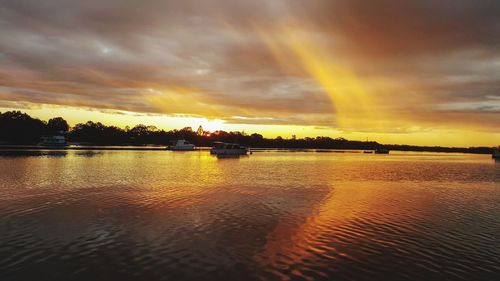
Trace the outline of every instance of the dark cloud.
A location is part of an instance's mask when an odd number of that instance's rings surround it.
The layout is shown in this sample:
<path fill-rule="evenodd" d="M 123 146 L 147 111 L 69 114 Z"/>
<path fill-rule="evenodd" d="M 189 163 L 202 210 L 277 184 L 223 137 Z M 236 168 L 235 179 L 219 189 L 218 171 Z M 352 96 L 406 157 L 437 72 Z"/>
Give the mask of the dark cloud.
<path fill-rule="evenodd" d="M 372 1 L 352 0 L 330 1 L 314 1 L 302 2 L 303 7 L 302 11 L 310 19 L 309 23 L 316 29 L 320 29 L 342 43 L 349 50 L 354 50 L 360 54 L 400 58 L 402 56 L 430 54 L 437 52 L 447 52 L 469 48 L 488 48 L 496 51 L 500 43 L 500 39 L 498 35 L 500 31 L 500 2 L 493 0 L 468 1 L 464 0 L 445 0 L 441 1 L 425 0 L 412 0 L 406 1 L 388 0 Z"/>

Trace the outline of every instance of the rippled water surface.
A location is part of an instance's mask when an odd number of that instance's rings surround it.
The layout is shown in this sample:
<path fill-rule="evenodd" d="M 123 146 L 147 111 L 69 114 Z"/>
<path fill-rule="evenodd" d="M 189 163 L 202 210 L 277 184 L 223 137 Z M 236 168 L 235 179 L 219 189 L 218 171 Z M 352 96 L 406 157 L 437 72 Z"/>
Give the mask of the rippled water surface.
<path fill-rule="evenodd" d="M 34 152 L 0 152 L 0 280 L 364 280 L 500 280 L 500 165 L 485 155 L 402 153 L 379 155 L 355 153 L 261 152 L 240 159 L 218 159 L 205 152 L 133 151 L 74 151 Z"/>

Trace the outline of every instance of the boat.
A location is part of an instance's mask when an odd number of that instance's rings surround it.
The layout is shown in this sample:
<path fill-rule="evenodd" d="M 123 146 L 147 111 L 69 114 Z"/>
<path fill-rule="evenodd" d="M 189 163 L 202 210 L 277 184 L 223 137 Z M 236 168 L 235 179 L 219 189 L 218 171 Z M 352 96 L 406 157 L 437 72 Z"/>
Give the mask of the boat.
<path fill-rule="evenodd" d="M 495 159 L 500 159 L 500 146 L 497 148 L 493 148 L 492 158 Z"/>
<path fill-rule="evenodd" d="M 239 144 L 233 143 L 218 142 L 214 142 L 214 144 L 210 151 L 210 153 L 218 156 L 223 155 L 246 155 L 249 151 L 250 150 L 246 147 L 240 146 Z"/>
<path fill-rule="evenodd" d="M 386 148 L 376 148 L 374 151 L 375 154 L 389 154 L 390 150 Z"/>
<path fill-rule="evenodd" d="M 174 145 L 171 145 L 167 147 L 167 149 L 175 151 L 190 151 L 194 150 L 195 146 L 195 145 L 190 143 L 187 141 L 183 139 L 179 140 L 177 140 Z"/>
<path fill-rule="evenodd" d="M 68 145 L 66 141 L 66 139 L 64 135 L 43 135 L 45 136 L 41 136 L 41 142 L 38 143 L 38 146 L 51 147 L 64 147 Z"/>

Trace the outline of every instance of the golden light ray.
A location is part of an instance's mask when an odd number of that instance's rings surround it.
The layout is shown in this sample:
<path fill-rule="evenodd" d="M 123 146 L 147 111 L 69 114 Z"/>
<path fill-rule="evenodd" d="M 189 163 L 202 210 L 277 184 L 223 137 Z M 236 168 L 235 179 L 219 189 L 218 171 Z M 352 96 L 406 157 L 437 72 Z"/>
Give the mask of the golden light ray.
<path fill-rule="evenodd" d="M 364 84 L 349 68 L 336 62 L 335 58 L 323 47 L 319 44 L 315 44 L 313 39 L 306 32 L 302 32 L 296 25 L 287 24 L 286 27 L 279 28 L 270 32 L 258 28 L 258 32 L 273 54 L 278 62 L 285 70 L 291 68 L 298 66 L 323 89 L 331 101 L 335 112 L 337 125 L 345 130 L 367 129 L 374 130 L 381 129 L 381 121 L 385 116 L 375 98 L 371 96 Z"/>

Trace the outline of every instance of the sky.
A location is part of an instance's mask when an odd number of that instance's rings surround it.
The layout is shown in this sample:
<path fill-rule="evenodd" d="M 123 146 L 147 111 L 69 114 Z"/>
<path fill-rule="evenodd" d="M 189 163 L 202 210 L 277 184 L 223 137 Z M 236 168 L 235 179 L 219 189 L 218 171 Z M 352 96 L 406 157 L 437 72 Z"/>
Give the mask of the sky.
<path fill-rule="evenodd" d="M 0 0 L 0 111 L 20 110 L 43 120 L 62 115 L 71 125 L 89 120 L 122 127 L 143 123 L 165 129 L 203 126 L 205 130 L 218 130 L 256 132 L 268 137 L 303 137 L 326 136 L 360 140 L 374 140 L 383 143 L 456 146 L 495 146 L 500 144 L 500 2 L 481 0 L 402 1 L 392 0 L 365 1 L 357 0 L 234 0 L 230 1 L 112 0 L 49 0 Z"/>

